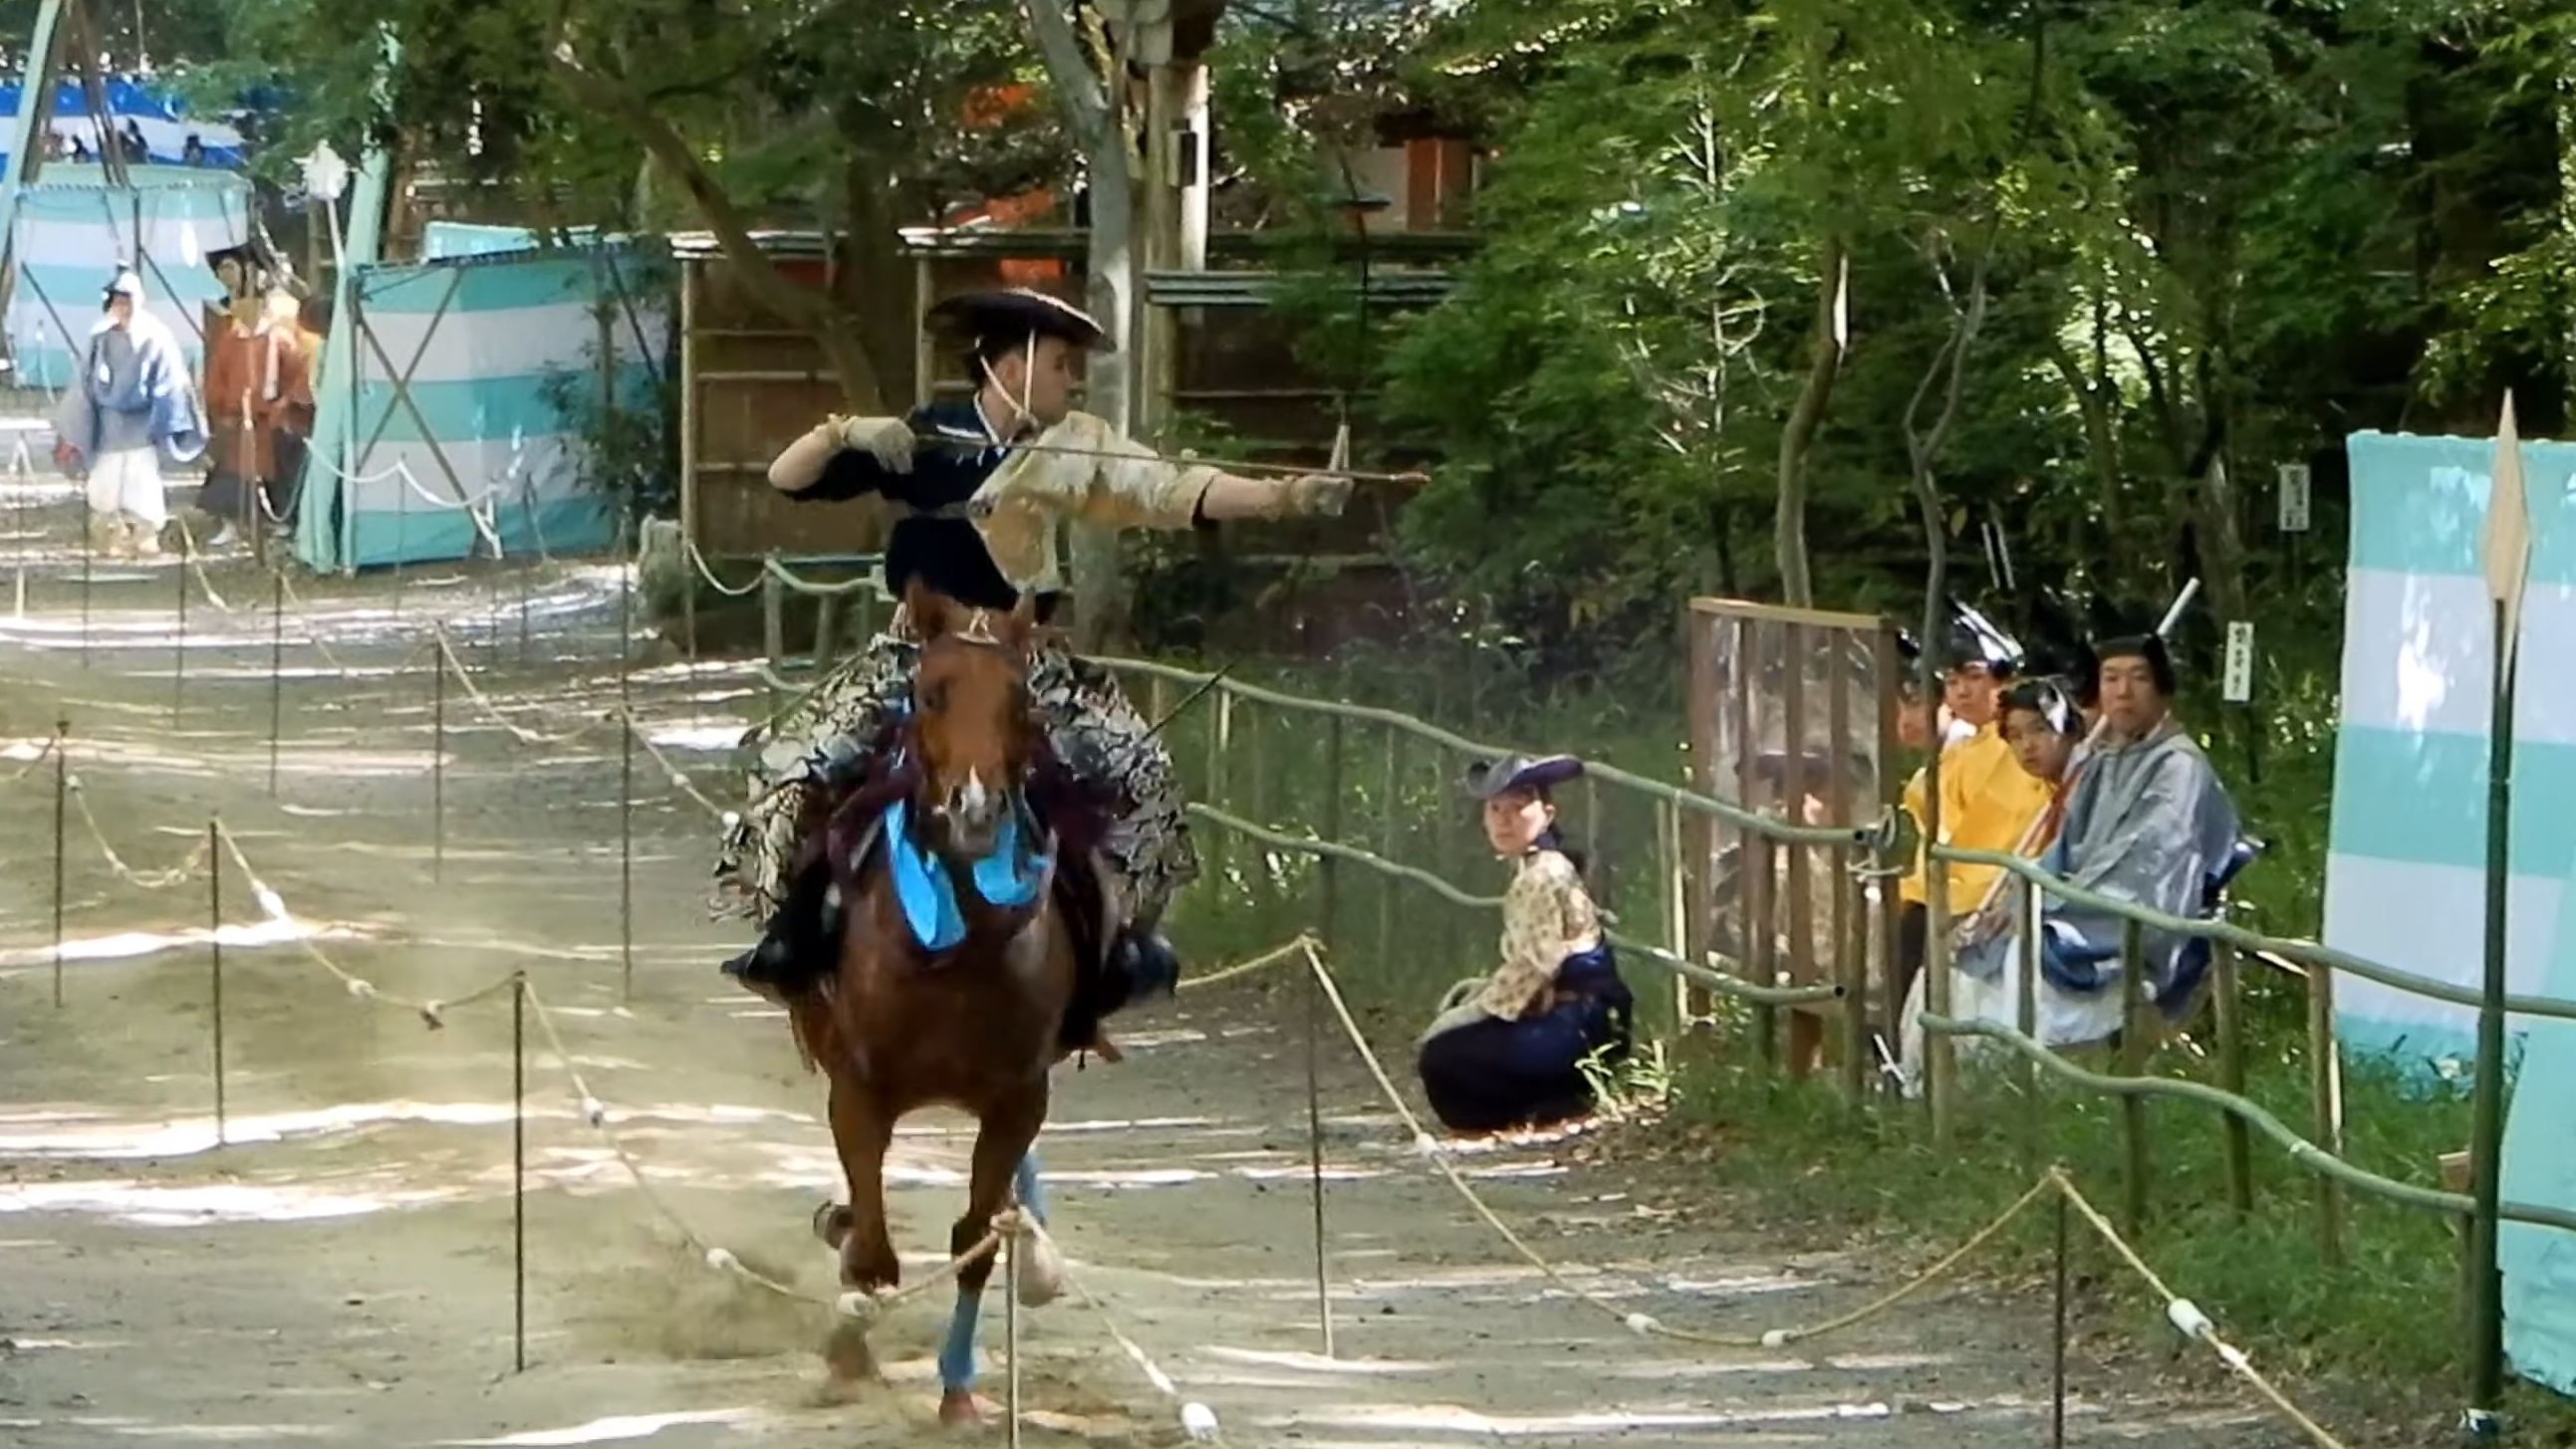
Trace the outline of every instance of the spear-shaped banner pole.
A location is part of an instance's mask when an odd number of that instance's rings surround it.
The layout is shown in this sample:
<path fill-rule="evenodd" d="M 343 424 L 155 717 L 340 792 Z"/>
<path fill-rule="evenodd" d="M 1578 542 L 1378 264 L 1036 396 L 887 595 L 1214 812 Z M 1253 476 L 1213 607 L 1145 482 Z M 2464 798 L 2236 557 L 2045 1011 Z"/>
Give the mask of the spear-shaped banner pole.
<path fill-rule="evenodd" d="M 2497 1434 L 2504 1375 L 2503 1319 L 2498 1245 L 2504 1115 L 2510 807 L 2518 625 L 2532 543 L 2513 399 L 2508 392 L 2500 421 L 2484 541 L 2485 569 L 2492 614 L 2493 657 L 2487 825 L 2484 980 L 2478 1023 L 2472 1147 L 2473 1211 L 2468 1270 L 2472 1310 L 2471 1378 L 2462 1427 L 2479 1442 Z"/>

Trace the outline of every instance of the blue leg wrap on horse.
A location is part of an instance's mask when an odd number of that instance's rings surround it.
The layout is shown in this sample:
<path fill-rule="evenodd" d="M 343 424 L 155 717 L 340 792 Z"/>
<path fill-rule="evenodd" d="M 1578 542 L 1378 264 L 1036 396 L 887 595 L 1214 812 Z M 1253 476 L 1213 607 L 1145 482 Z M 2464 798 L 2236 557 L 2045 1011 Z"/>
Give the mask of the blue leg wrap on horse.
<path fill-rule="evenodd" d="M 1040 1174 L 1040 1165 L 1037 1155 L 1032 1151 L 1024 1156 L 1015 1170 L 1014 1189 L 1019 1204 L 1042 1225 L 1049 1221 Z"/>
<path fill-rule="evenodd" d="M 975 1342 L 980 1316 L 981 1294 L 961 1288 L 953 1309 L 950 1324 L 937 1360 L 943 1391 L 961 1391 L 972 1388 L 976 1373 Z"/>

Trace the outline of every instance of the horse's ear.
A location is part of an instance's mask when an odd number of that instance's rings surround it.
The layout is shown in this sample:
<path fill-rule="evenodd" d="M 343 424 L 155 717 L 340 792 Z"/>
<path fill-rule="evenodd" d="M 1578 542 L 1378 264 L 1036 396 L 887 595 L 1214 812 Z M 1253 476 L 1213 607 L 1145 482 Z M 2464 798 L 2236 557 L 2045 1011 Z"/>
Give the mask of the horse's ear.
<path fill-rule="evenodd" d="M 916 576 L 907 581 L 902 603 L 916 636 L 925 643 L 940 636 L 946 629 L 946 599 Z"/>

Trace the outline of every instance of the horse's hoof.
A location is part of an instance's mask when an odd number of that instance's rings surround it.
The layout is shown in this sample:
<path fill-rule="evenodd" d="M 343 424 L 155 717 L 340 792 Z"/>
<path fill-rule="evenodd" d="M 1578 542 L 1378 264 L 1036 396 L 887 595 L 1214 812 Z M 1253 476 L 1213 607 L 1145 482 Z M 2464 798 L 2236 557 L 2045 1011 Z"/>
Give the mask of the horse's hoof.
<path fill-rule="evenodd" d="M 984 1404 L 969 1390 L 945 1390 L 942 1395 L 938 1411 L 939 1421 L 944 1429 L 975 1429 L 983 1427 L 986 1421 Z"/>
<path fill-rule="evenodd" d="M 817 1207 L 812 1218 L 812 1228 L 817 1238 L 826 1246 L 837 1250 L 849 1230 L 852 1214 L 847 1206 L 827 1200 Z"/>
<path fill-rule="evenodd" d="M 864 1323 L 846 1320 L 837 1324 L 826 1341 L 823 1354 L 830 1380 L 845 1385 L 870 1381 L 878 1376 L 877 1365 L 868 1342 Z"/>

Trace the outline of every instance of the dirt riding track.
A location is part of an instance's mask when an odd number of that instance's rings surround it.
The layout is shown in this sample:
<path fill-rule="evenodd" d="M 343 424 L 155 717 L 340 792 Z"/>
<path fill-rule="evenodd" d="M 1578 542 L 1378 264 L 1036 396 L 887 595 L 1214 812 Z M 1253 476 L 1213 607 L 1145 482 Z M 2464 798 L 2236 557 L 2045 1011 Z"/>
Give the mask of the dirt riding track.
<path fill-rule="evenodd" d="M 53 764 L 32 762 L 58 711 L 72 720 L 71 768 L 107 839 L 141 875 L 180 865 L 218 815 L 318 949 L 387 997 L 450 998 L 524 967 L 641 1172 L 701 1239 L 821 1297 L 836 1289 L 808 1215 L 840 1183 L 819 1103 L 775 1013 L 722 987 L 713 966 L 738 938 L 701 918 L 712 823 L 647 756 L 637 756 L 634 995 L 620 1004 L 617 731 L 552 745 L 514 737 L 450 684 L 443 871 L 432 875 L 431 679 L 418 647 L 444 616 L 484 691 L 525 730 L 560 736 L 615 702 L 614 574 L 540 571 L 529 659 L 518 657 L 518 585 L 438 567 L 395 581 L 303 584 L 287 611 L 280 782 L 267 791 L 270 623 L 266 579 L 235 558 L 191 599 L 181 722 L 172 724 L 177 563 L 98 567 L 85 668 L 69 495 L 40 489 L 26 510 L 27 611 L 0 625 L 0 1444 L 893 1445 L 931 1435 L 932 1353 L 948 1296 L 938 1289 L 891 1312 L 874 1333 L 889 1383 L 837 1400 L 819 1393 L 826 1314 L 711 1267 L 658 1218 L 529 1027 L 527 1372 L 512 1372 L 512 1048 L 506 996 L 454 1011 L 443 1031 L 347 989 L 264 917 L 238 869 L 223 872 L 228 1145 L 215 1145 L 205 873 L 151 890 L 112 870 L 74 809 L 67 832 L 63 1005 L 52 1004 Z M 2045 1440 L 2049 1383 L 2045 1312 L 1952 1289 L 1817 1346 L 1774 1353 L 1706 1351 L 1636 1336 L 1521 1265 L 1423 1164 L 1346 1049 L 1325 1054 L 1334 1359 L 1317 1353 L 1298 994 L 1286 973 L 1243 978 L 1121 1020 L 1125 1065 L 1062 1073 L 1042 1151 L 1075 1275 L 1235 1444 L 2032 1444 Z M 1712 1202 L 1561 1161 L 1544 1143 L 1462 1158 L 1499 1210 L 1580 1282 L 1659 1320 L 1739 1334 L 1818 1319 L 1871 1298 L 1896 1271 Z M 1036 1442 L 1179 1443 L 1180 1410 L 1071 1298 L 1024 1318 L 1026 1432 Z M 2197 1360 L 2150 1391 L 2081 1360 L 2070 1439 L 2170 1445 L 2287 1443 Z M 658 655 L 633 686 L 650 734 L 713 792 L 724 746 L 758 702 L 744 670 L 685 672 Z M 900 1138 L 887 1175 L 907 1273 L 929 1271 L 962 1199 L 960 1124 L 920 1118 Z M 986 1392 L 1001 1398 L 999 1289 L 986 1318 Z"/>

